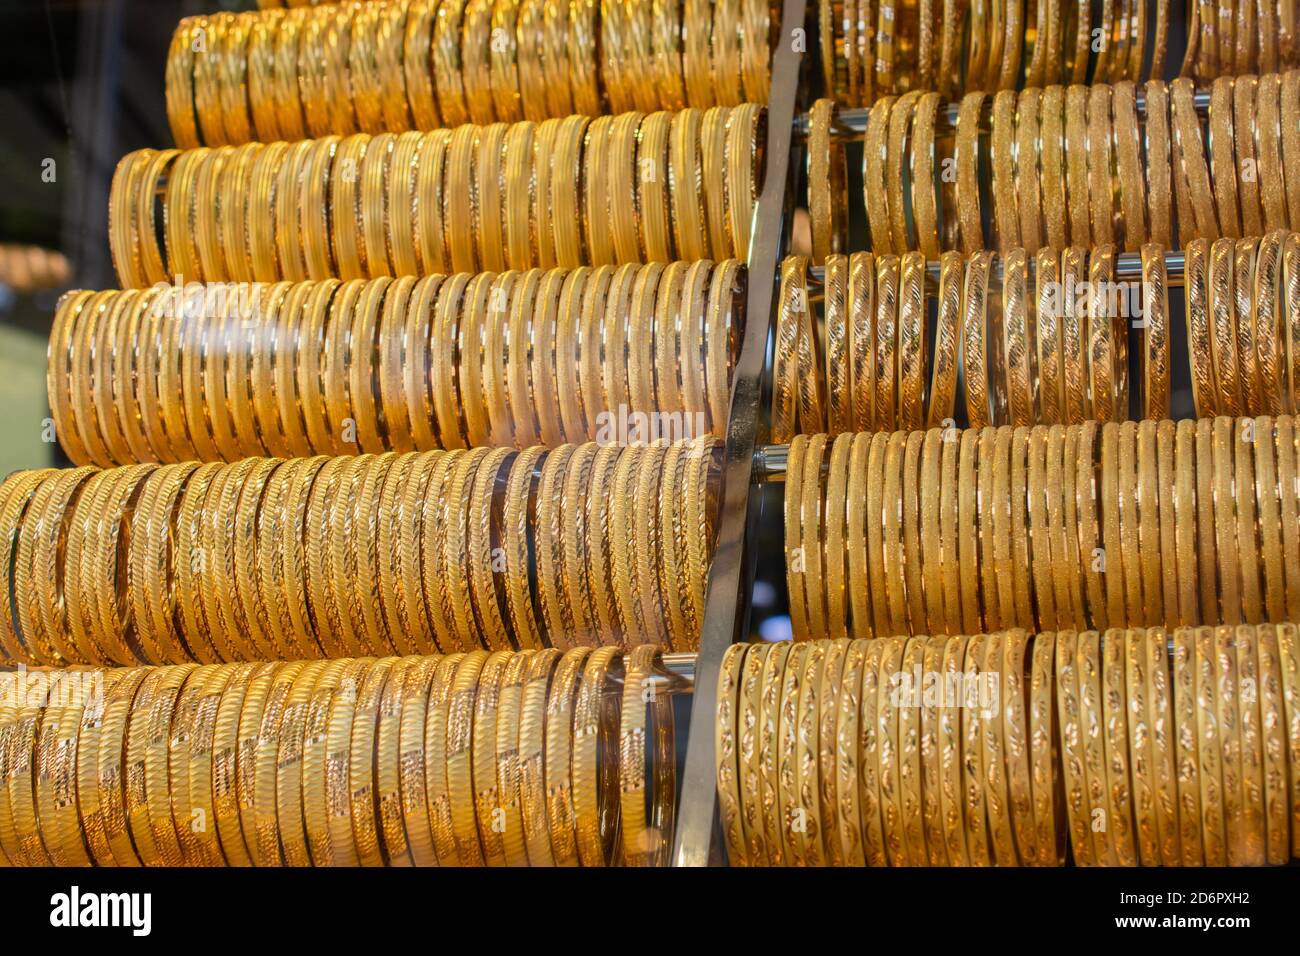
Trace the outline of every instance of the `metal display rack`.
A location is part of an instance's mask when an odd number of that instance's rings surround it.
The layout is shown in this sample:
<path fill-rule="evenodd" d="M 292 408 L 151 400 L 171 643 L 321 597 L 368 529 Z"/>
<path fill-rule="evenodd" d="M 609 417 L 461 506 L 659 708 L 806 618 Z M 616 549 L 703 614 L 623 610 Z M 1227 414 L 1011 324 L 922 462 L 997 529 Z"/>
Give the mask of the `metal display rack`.
<path fill-rule="evenodd" d="M 745 327 L 740 356 L 735 368 L 718 503 L 717 540 L 709 576 L 704 618 L 694 673 L 694 689 L 672 865 L 699 867 L 722 862 L 716 824 L 715 700 L 721 661 L 728 647 L 741 638 L 747 629 L 755 554 L 747 545 L 760 515 L 758 497 L 751 494 L 755 452 L 766 428 L 764 385 L 778 268 L 788 241 L 787 225 L 794 201 L 792 152 L 797 146 L 795 137 L 801 73 L 808 44 L 805 0 L 784 0 L 774 56 L 768 110 L 765 174 L 754 217 L 749 261 Z"/>

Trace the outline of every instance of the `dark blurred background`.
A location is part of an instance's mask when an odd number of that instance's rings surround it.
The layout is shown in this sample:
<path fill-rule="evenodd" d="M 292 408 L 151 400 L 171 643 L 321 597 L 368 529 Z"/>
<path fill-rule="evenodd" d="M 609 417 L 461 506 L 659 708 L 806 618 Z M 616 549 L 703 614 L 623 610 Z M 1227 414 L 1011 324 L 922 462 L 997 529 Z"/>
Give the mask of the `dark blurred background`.
<path fill-rule="evenodd" d="M 106 288 L 115 286 L 107 242 L 107 197 L 114 166 L 122 154 L 137 148 L 171 145 L 164 109 L 163 69 L 170 36 L 180 17 L 203 10 L 252 8 L 251 0 L 0 0 L 0 184 L 0 410 L 0 472 L 56 463 L 56 446 L 41 440 L 46 417 L 45 356 L 51 317 L 59 295 L 69 287 Z"/>

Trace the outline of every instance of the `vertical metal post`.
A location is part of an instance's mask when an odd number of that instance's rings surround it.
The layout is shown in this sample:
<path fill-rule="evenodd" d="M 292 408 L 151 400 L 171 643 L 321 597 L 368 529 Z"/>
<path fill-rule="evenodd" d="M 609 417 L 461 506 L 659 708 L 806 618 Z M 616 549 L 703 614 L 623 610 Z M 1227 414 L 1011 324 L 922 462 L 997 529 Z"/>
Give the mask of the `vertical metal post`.
<path fill-rule="evenodd" d="M 762 423 L 763 373 L 772 320 L 773 297 L 788 200 L 788 179 L 794 119 L 802 59 L 807 43 L 805 20 L 806 0 L 784 0 L 780 35 L 774 55 L 767 119 L 766 172 L 756 207 L 749 258 L 745 331 L 734 380 L 719 499 L 718 541 L 711 568 L 697 663 L 673 866 L 706 866 L 713 860 L 716 807 L 714 720 L 716 688 L 722 656 L 747 627 L 753 560 L 746 547 L 750 523 L 756 516 L 756 503 L 750 499 L 753 456 Z"/>

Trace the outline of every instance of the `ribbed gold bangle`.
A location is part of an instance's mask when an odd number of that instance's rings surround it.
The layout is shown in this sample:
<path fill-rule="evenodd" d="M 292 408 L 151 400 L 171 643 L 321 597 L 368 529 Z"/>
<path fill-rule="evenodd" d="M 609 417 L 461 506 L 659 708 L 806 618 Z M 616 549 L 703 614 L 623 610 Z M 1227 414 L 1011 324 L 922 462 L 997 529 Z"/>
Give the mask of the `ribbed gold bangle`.
<path fill-rule="evenodd" d="M 602 112 L 602 99 L 599 81 L 599 65 L 596 54 L 600 14 L 600 5 L 594 0 L 583 0 L 568 6 L 567 39 L 567 48 L 573 52 L 567 62 L 567 77 L 573 99 L 573 113 L 589 116 L 597 116 Z"/>
<path fill-rule="evenodd" d="M 457 865 L 459 859 L 452 822 L 447 760 L 448 746 L 449 708 L 460 665 L 465 658 L 465 654 L 457 653 L 439 659 L 431 680 L 425 722 L 422 729 L 425 773 L 425 792 L 413 794 L 414 800 L 424 800 L 430 829 L 432 851 L 439 865 L 446 866 Z"/>
<path fill-rule="evenodd" d="M 602 739 L 602 726 L 614 714 L 614 702 L 608 686 L 621 670 L 620 652 L 612 646 L 593 651 L 586 659 L 578 687 L 573 716 L 573 739 L 571 750 L 573 815 L 579 861 L 585 866 L 604 866 L 610 863 L 618 826 L 612 813 L 614 789 L 609 770 L 600 766 L 599 755 L 601 745 L 610 742 Z"/>
<path fill-rule="evenodd" d="M 549 821 L 550 845 L 556 866 L 574 866 L 579 862 L 579 849 L 574 808 L 574 784 L 571 765 L 572 726 L 580 688 L 579 682 L 591 652 L 589 648 L 574 648 L 563 655 L 557 664 L 546 703 L 546 717 L 544 773 L 546 796 L 546 816 Z"/>
<path fill-rule="evenodd" d="M 985 98 L 984 93 L 970 93 L 962 99 L 959 109 L 955 152 L 954 154 L 957 172 L 957 212 L 963 251 L 969 255 L 985 247 L 979 200 L 979 121 Z"/>
<path fill-rule="evenodd" d="M 748 644 L 734 644 L 726 649 L 720 668 L 716 695 L 715 734 L 716 776 L 723 833 L 729 866 L 751 866 L 742 823 L 742 803 L 738 746 L 738 713 L 740 706 L 741 673 Z"/>
<path fill-rule="evenodd" d="M 669 134 L 672 114 L 661 111 L 648 114 L 641 123 L 637 136 L 636 167 L 636 206 L 641 247 L 648 262 L 668 262 L 674 259 L 669 188 L 670 171 Z"/>
<path fill-rule="evenodd" d="M 551 195 L 550 206 L 554 229 L 556 262 L 560 267 L 573 268 L 583 265 L 587 260 L 584 242 L 580 187 L 582 164 L 583 146 L 589 121 L 586 117 L 573 116 L 564 120 L 557 133 L 557 153 L 554 160 L 555 166 L 550 182 Z M 661 169 L 660 175 L 666 177 L 666 170 Z"/>
<path fill-rule="evenodd" d="M 447 152 L 446 179 L 445 190 L 442 197 L 444 224 L 447 245 L 450 252 L 450 266 L 456 273 L 477 271 L 478 264 L 474 231 L 474 218 L 478 205 L 473 173 L 477 152 L 478 128 L 470 125 L 462 125 L 453 130 Z"/>
<path fill-rule="evenodd" d="M 538 124 L 534 137 L 533 173 L 535 185 L 532 195 L 532 218 L 536 258 L 534 265 L 544 269 L 551 269 L 557 265 L 556 252 L 555 212 L 552 206 L 553 201 L 551 185 L 556 162 L 557 143 L 564 121 L 560 119 L 548 119 Z"/>
<path fill-rule="evenodd" d="M 718 106 L 705 111 L 701 124 L 701 143 L 704 197 L 711 258 L 723 258 L 731 254 L 731 244 L 728 232 L 729 226 L 727 218 L 725 153 L 726 149 L 727 127 L 731 112 L 728 107 Z"/>
<path fill-rule="evenodd" d="M 1236 327 L 1237 351 L 1239 366 L 1239 407 L 1242 413 L 1254 415 L 1263 412 L 1261 396 L 1259 353 L 1260 349 L 1256 341 L 1255 315 L 1256 311 L 1256 268 L 1259 239 L 1249 238 L 1238 240 L 1235 244 L 1232 258 L 1234 323 Z"/>
<path fill-rule="evenodd" d="M 888 147 L 887 136 L 890 116 L 896 101 L 896 97 L 886 96 L 874 102 L 869 113 L 863 152 L 863 187 L 872 251 L 878 256 L 894 251 L 889 214 L 886 169 Z M 966 140 L 959 140 L 958 151 L 959 161 L 966 155 L 961 146 Z M 964 129 L 959 120 L 959 130 Z"/>
<path fill-rule="evenodd" d="M 1279 650 L 1278 629 L 1265 624 L 1256 630 L 1258 660 L 1257 669 L 1260 692 L 1258 697 L 1260 738 L 1262 754 L 1262 791 L 1260 804 L 1264 820 L 1265 841 L 1261 860 L 1284 862 L 1288 857 L 1287 836 L 1290 830 L 1287 812 L 1285 773 L 1281 772 L 1286 751 L 1283 721 L 1283 690 L 1281 673 L 1283 665 Z"/>
<path fill-rule="evenodd" d="M 511 654 L 501 679 L 496 724 L 496 745 L 497 765 L 494 771 L 499 805 L 504 821 L 502 840 L 505 865 L 519 866 L 528 864 L 522 812 L 522 778 L 520 762 L 520 732 L 524 687 L 534 654 L 533 650 Z M 413 856 L 413 862 L 419 866 L 419 859 Z M 403 715 L 403 731 L 407 720 Z M 409 834 L 412 825 L 408 822 L 407 829 Z"/>
<path fill-rule="evenodd" d="M 489 866 L 505 865 L 505 846 L 501 829 L 494 825 L 498 804 L 496 785 L 498 711 L 500 700 L 500 686 L 513 652 L 499 651 L 488 656 L 479 675 L 476 695 L 473 707 L 473 722 L 471 738 L 471 768 L 473 772 L 473 791 L 470 795 L 484 861 Z"/>

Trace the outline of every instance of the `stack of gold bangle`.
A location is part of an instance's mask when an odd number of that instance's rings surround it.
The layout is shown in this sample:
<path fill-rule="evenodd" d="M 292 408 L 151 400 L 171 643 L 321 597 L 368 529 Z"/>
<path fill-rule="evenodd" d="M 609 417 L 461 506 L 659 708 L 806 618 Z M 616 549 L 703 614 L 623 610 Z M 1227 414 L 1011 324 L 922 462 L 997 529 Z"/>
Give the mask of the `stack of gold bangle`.
<path fill-rule="evenodd" d="M 976 91 L 961 99 L 955 131 L 936 131 L 942 99 L 933 93 L 885 97 L 872 106 L 865 133 L 863 171 L 865 208 L 872 251 L 897 254 L 918 249 L 934 260 L 945 249 L 964 250 L 1115 245 L 1132 252 L 1149 242 L 1186 244 L 1196 238 L 1237 238 L 1285 228 L 1300 229 L 1300 177 L 1287 172 L 1300 165 L 1300 72 L 1220 79 L 1210 86 L 1208 119 L 1199 116 L 1190 80 L 1150 81 L 1139 90 L 1131 83 L 1003 91 L 991 97 L 991 119 L 982 117 L 989 95 Z M 834 217 L 846 202 L 842 178 L 810 176 L 809 199 L 814 234 L 832 237 L 814 245 L 815 255 L 844 248 L 846 216 Z M 810 168 L 833 168 L 844 147 L 832 137 L 833 111 L 817 105 L 810 116 Z M 985 170 L 992 208 L 984 211 Z"/>
<path fill-rule="evenodd" d="M 673 687 L 655 646 L 631 649 L 524 650 L 302 662 L 188 665 L 0 674 L 0 738 L 9 742 L 0 759 L 0 862 L 14 865 L 187 866 L 539 866 L 640 864 L 661 860 L 672 837 L 675 766 L 670 709 L 646 700 L 672 701 Z M 645 801 L 647 767 L 654 775 L 652 820 L 666 829 L 653 832 L 644 807 L 628 812 L 634 799 Z M 670 732 L 647 749 L 647 708 L 651 727 Z"/>
<path fill-rule="evenodd" d="M 1228 74 L 1246 74 L 1257 71 L 1270 71 L 1300 64 L 1300 36 L 1297 32 L 1297 7 L 1288 0 L 1263 0 L 1236 3 L 1235 8 L 1196 0 L 1187 6 L 1187 46 L 1181 70 L 1182 75 L 1204 80 Z"/>
<path fill-rule="evenodd" d="M 181 276 L 186 281 L 346 279 L 714 258 L 747 258 L 765 118 L 763 107 L 628 114 L 591 120 L 581 117 L 418 133 L 336 136 L 298 142 L 129 153 L 118 165 L 110 195 L 110 244 L 120 284 L 131 289 Z"/>
<path fill-rule="evenodd" d="M 880 97 L 931 89 L 949 96 L 977 90 L 995 91 L 1058 84 L 1113 83 L 1163 78 L 1171 26 L 1170 0 L 1106 3 L 1099 7 L 1073 0 L 1061 3 L 996 0 L 966 4 L 941 3 L 936 0 L 822 0 L 818 5 L 823 86 L 842 106 L 869 106 Z M 1186 54 L 1180 74 L 1205 81 L 1224 75 L 1274 71 L 1300 65 L 1296 7 L 1288 0 L 1247 0 L 1234 6 L 1195 1 L 1188 5 Z"/>
<path fill-rule="evenodd" d="M 217 662 L 596 645 L 627 646 L 649 640 L 680 651 L 696 647 L 713 544 L 714 439 L 626 446 L 587 444 L 523 450 L 487 449 L 295 459 L 253 458 L 230 464 L 137 465 L 101 471 L 92 467 L 14 473 L 0 485 L 0 565 L 13 570 L 0 607 L 0 649 L 9 660 L 43 665 Z"/>
<path fill-rule="evenodd" d="M 971 429 L 799 436 L 790 444 L 785 478 L 784 543 L 794 638 L 976 633 L 1018 627 L 1028 631 L 1169 625 L 1236 624 L 1300 619 L 1300 564 L 1292 559 L 1300 546 L 1297 422 L 1286 416 Z"/>
<path fill-rule="evenodd" d="M 783 265 L 774 356 L 772 439 L 784 443 L 794 434 L 945 427 L 961 419 L 973 426 L 1074 424 L 1087 420 L 1164 419 L 1170 415 L 1171 380 L 1189 369 L 1195 408 L 1200 416 L 1296 413 L 1300 404 L 1300 234 L 1280 231 L 1255 239 L 1192 240 L 1184 253 L 1183 284 L 1188 365 L 1171 356 L 1170 339 L 1176 323 L 1170 313 L 1165 252 L 1155 243 L 1141 248 L 1142 279 L 1117 280 L 1115 247 L 972 254 L 944 253 L 934 283 L 921 253 L 830 255 L 825 261 L 820 297 L 810 293 L 806 258 L 792 256 Z M 1129 388 L 1129 351 L 1138 353 L 1138 380 Z"/>
<path fill-rule="evenodd" d="M 410 278 L 289 283 L 67 293 L 56 310 L 47 382 L 57 435 L 74 464 L 235 460 L 246 457 L 402 452 L 489 445 L 519 447 L 723 434 L 743 298 L 744 267 L 733 261 L 697 262 Z"/>
<path fill-rule="evenodd" d="M 175 142 L 182 148 L 300 139 L 335 134 L 393 132 L 583 115 L 767 102 L 773 28 L 768 0 L 692 0 L 554 3 L 549 0 L 396 0 L 384 2 L 332 4 L 300 10 L 213 14 L 182 19 L 172 39 L 166 66 L 166 109 Z"/>
<path fill-rule="evenodd" d="M 734 645 L 723 660 L 716 715 L 717 775 L 724 836 L 732 865 L 1059 866 L 1069 857 L 1076 865 L 1165 866 L 1281 865 L 1300 855 L 1300 819 L 1292 819 L 1300 786 L 1300 637 L 1294 624 L 1208 628 L 1140 629 L 1029 634 L 1019 629 L 967 636 L 814 641 L 802 644 Z"/>

